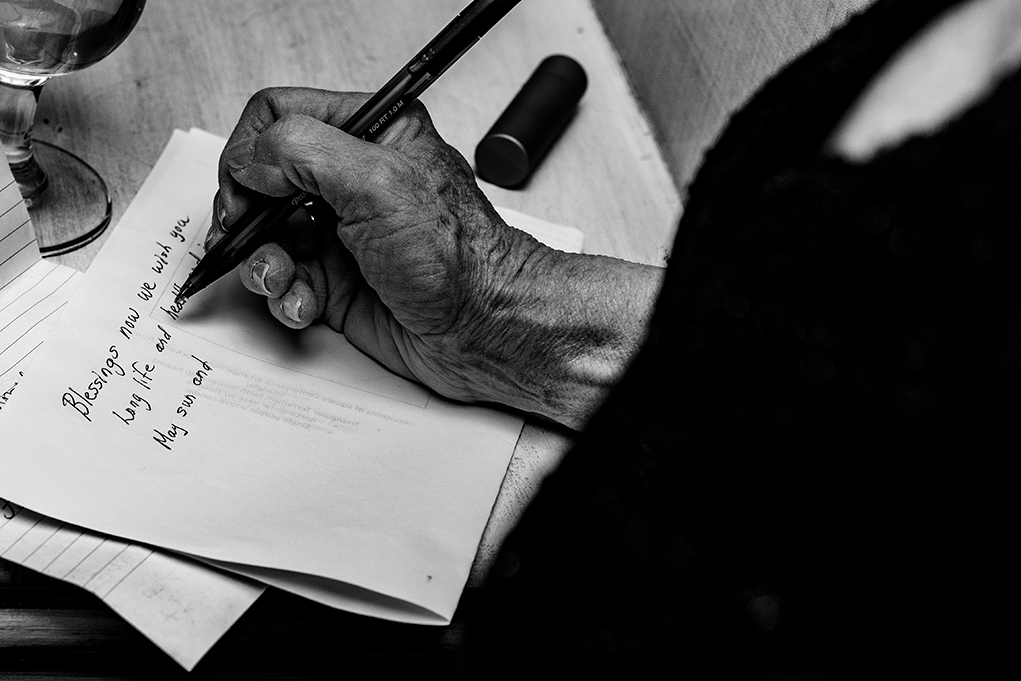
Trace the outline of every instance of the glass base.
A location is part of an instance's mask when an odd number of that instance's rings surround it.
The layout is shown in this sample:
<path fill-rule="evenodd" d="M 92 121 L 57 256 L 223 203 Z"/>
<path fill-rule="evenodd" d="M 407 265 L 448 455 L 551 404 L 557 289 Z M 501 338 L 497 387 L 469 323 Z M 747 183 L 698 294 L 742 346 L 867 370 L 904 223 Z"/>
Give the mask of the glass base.
<path fill-rule="evenodd" d="M 106 183 L 93 167 L 75 154 L 53 144 L 33 139 L 34 155 L 48 177 L 48 187 L 37 196 L 27 199 L 26 204 L 35 229 L 40 251 L 44 257 L 51 257 L 71 252 L 93 241 L 104 233 L 110 223 L 112 215 L 112 200 Z"/>

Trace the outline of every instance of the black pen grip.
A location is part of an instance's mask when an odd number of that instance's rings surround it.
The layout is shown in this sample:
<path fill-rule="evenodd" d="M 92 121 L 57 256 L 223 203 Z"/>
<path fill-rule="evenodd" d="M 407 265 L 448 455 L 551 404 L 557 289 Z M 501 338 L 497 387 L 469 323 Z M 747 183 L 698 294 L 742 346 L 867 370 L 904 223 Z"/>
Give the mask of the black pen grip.
<path fill-rule="evenodd" d="M 239 265 L 260 246 L 268 241 L 271 232 L 268 228 L 283 221 L 311 200 L 311 195 L 307 192 L 299 192 L 288 199 L 266 196 L 258 197 L 235 223 L 244 226 L 237 232 L 229 232 L 210 248 L 201 259 L 185 283 L 178 298 L 187 298 L 223 276 Z"/>
<path fill-rule="evenodd" d="M 301 191 L 286 199 L 266 196 L 257 198 L 236 223 L 244 226 L 237 234 L 230 233 L 210 250 L 209 254 L 216 252 L 217 256 L 234 261 L 232 269 L 269 238 L 268 229 L 284 221 L 310 200 L 312 195 L 307 192 Z M 217 250 L 222 244 L 223 250 Z"/>
<path fill-rule="evenodd" d="M 370 140 L 381 131 L 483 35 L 514 7 L 520 0 L 475 0 L 465 9 L 378 92 L 341 126 L 344 132 Z M 283 221 L 313 198 L 306 192 L 300 192 L 287 199 L 265 197 L 256 201 L 234 224 L 240 228 L 233 230 L 209 250 L 196 266 L 179 293 L 178 300 L 184 300 L 233 269 L 268 239 L 267 228 Z"/>

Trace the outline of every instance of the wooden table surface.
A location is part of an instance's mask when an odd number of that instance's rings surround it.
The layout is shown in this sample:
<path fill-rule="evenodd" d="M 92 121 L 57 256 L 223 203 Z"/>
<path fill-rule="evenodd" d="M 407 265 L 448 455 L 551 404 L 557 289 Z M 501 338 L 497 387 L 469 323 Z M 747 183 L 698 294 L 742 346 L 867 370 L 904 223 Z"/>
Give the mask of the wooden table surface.
<path fill-rule="evenodd" d="M 175 128 L 198 127 L 227 137 L 249 96 L 262 87 L 288 85 L 344 90 L 373 90 L 379 87 L 466 4 L 468 0 L 373 0 L 149 0 L 136 30 L 114 54 L 89 70 L 50 81 L 42 91 L 34 136 L 64 146 L 90 161 L 110 184 L 116 224 Z M 648 263 L 663 263 L 680 209 L 677 193 L 615 56 L 587 0 L 525 0 L 423 96 L 441 134 L 471 161 L 476 144 L 543 57 L 559 52 L 576 58 L 588 72 L 590 86 L 572 123 L 525 188 L 512 191 L 481 183 L 495 203 L 585 231 L 585 250 Z M 346 614 L 270 590 L 189 675 L 89 593 L 0 560 L 0 678 L 305 678 L 325 673 L 412 673 L 443 678 L 456 666 L 459 626 L 423 627 L 399 625 Z M 511 527 L 544 474 L 570 445 L 570 432 L 527 423 L 485 535 L 470 583 L 480 583 L 501 537 Z M 101 246 L 101 240 L 59 260 L 84 271 Z M 470 607 L 472 588 L 466 589 L 461 607 Z"/>

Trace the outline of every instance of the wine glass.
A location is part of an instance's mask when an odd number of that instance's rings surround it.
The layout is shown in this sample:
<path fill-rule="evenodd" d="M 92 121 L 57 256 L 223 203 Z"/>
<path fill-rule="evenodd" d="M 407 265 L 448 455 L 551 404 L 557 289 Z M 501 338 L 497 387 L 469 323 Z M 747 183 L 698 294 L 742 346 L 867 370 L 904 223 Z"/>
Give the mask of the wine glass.
<path fill-rule="evenodd" d="M 66 253 L 97 238 L 110 222 L 112 207 L 108 190 L 101 176 L 81 158 L 55 145 L 36 140 L 41 146 L 35 147 L 31 135 L 40 89 L 49 78 L 81 70 L 103 59 L 121 44 L 137 23 L 146 0 L 0 0 L 0 140 L 21 193 L 38 228 L 40 219 L 63 223 L 60 236 L 38 234 L 41 253 L 48 256 Z M 45 172 L 37 159 L 37 155 L 44 156 Z"/>

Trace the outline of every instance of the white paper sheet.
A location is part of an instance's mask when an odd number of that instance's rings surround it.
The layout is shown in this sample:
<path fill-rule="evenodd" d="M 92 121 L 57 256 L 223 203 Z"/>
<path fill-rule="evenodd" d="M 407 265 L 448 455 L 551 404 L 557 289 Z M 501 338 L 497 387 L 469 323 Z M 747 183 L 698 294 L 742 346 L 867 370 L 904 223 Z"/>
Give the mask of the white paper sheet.
<path fill-rule="evenodd" d="M 185 670 L 191 670 L 208 651 L 254 602 L 266 587 L 203 566 L 192 560 L 61 523 L 0 500 L 0 557 L 39 572 L 68 582 L 90 591 L 177 661 Z"/>
<path fill-rule="evenodd" d="M 454 404 L 386 371 L 324 326 L 293 333 L 270 318 L 259 300 L 243 291 L 235 277 L 228 277 L 196 296 L 182 311 L 174 307 L 173 296 L 198 257 L 216 184 L 215 167 L 223 140 L 197 131 L 177 134 L 99 256 L 40 353 L 16 402 L 0 414 L 2 495 L 69 522 L 237 567 L 308 595 L 329 591 L 328 601 L 365 600 L 355 611 L 406 621 L 442 624 L 453 614 L 523 421 L 518 416 L 482 407 Z"/>
<path fill-rule="evenodd" d="M 83 587 L 96 595 L 189 671 L 265 589 L 263 585 L 226 575 L 187 559 L 57 522 L 0 498 L 0 558 Z M 83 275 L 74 269 L 41 259 L 28 214 L 6 162 L 0 162 L 0 367 L 0 412 L 12 404 L 34 352 L 38 349 Z M 0 444 L 5 459 L 16 458 L 21 451 Z M 0 494 L 4 487 L 5 469 L 0 466 Z"/>

